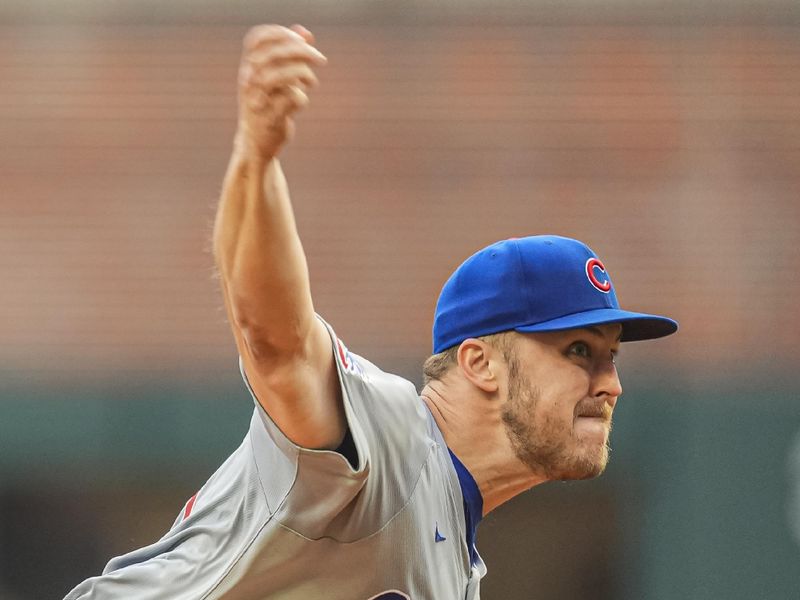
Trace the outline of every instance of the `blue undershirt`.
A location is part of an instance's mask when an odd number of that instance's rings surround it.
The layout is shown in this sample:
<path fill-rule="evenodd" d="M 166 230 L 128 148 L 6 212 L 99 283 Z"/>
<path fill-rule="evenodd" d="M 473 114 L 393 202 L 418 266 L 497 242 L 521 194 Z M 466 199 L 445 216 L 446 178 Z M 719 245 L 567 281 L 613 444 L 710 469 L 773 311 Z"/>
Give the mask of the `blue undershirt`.
<path fill-rule="evenodd" d="M 473 477 L 467 469 L 450 449 L 448 448 L 450 455 L 458 477 L 462 493 L 466 525 L 466 540 L 469 551 L 470 561 L 470 565 L 475 565 L 477 560 L 477 551 L 475 545 L 476 531 L 478 525 L 482 518 L 483 504 L 483 499 L 479 489 Z"/>

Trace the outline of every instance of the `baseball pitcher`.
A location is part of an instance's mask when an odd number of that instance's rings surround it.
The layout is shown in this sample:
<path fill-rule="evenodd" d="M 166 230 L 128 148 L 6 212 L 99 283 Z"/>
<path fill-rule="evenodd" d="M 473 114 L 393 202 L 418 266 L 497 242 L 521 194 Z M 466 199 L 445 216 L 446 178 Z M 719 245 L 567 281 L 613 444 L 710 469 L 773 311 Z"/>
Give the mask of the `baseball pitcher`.
<path fill-rule="evenodd" d="M 621 310 L 608 270 L 598 256 L 580 241 L 549 235 L 499 241 L 463 261 L 443 286 L 433 319 L 433 355 L 425 362 L 423 391 L 350 352 L 314 309 L 306 263 L 278 155 L 294 134 L 294 114 L 306 106 L 317 79 L 314 70 L 327 62 L 308 30 L 270 25 L 253 28 L 245 37 L 238 82 L 239 114 L 237 134 L 215 222 L 214 249 L 224 300 L 238 352 L 242 378 L 254 401 L 254 413 L 242 444 L 180 511 L 171 529 L 156 543 L 111 560 L 101 575 L 85 580 L 67 595 L 67 600 L 313 600 L 476 600 L 486 568 L 474 544 L 480 518 L 516 495 L 546 481 L 592 478 L 606 466 L 612 413 L 622 391 L 614 360 L 621 342 L 657 338 L 677 331 L 673 319 Z"/>

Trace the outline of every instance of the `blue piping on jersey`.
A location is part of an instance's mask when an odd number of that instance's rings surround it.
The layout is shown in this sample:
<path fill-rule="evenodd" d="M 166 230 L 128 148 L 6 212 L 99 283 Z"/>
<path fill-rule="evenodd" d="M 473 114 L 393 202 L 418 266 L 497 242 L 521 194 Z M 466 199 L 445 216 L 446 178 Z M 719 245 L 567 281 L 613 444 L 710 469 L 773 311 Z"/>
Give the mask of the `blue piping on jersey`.
<path fill-rule="evenodd" d="M 475 565 L 477 561 L 477 554 L 475 542 L 477 527 L 482 518 L 483 503 L 483 499 L 479 489 L 473 477 L 467 469 L 450 449 L 448 448 L 450 455 L 458 477 L 462 493 L 466 524 L 466 540 L 469 551 L 470 561 L 471 566 Z"/>

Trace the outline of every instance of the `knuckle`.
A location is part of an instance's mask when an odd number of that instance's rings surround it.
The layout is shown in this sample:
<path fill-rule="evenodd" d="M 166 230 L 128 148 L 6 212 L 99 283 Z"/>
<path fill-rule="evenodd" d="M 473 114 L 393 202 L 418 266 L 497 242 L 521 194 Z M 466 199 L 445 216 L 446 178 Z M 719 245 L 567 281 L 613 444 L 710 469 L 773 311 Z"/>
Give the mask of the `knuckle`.
<path fill-rule="evenodd" d="M 280 75 L 272 71 L 268 71 L 264 73 L 260 83 L 264 90 L 271 92 L 278 86 L 280 85 L 281 80 Z"/>
<path fill-rule="evenodd" d="M 261 37 L 262 32 L 264 26 L 256 26 L 249 29 L 245 35 L 243 39 L 243 45 L 245 49 L 253 49 L 258 43 Z"/>
<path fill-rule="evenodd" d="M 263 42 L 277 40 L 286 37 L 287 33 L 293 33 L 286 28 L 279 25 L 269 24 L 267 25 L 260 25 L 250 28 L 244 37 L 243 42 L 245 49 L 252 50 L 258 47 Z"/>

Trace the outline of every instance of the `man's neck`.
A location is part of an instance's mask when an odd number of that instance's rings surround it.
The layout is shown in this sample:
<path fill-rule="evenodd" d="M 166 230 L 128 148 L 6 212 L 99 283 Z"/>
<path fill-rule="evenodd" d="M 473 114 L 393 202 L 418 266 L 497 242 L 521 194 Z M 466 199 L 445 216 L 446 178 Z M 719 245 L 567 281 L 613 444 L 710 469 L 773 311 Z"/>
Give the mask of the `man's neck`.
<path fill-rule="evenodd" d="M 468 470 L 477 484 L 483 498 L 483 516 L 518 494 L 546 481 L 545 478 L 532 473 L 528 467 L 517 458 L 507 434 L 498 400 L 468 397 L 469 391 L 450 388 L 441 382 L 433 382 L 425 386 L 420 394 L 433 416 L 448 446 Z"/>

